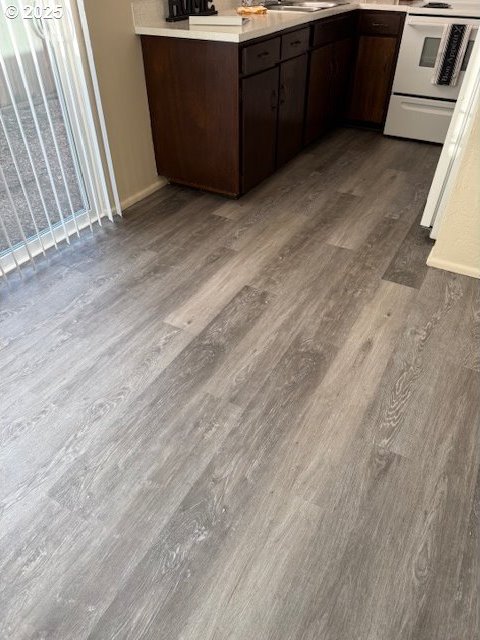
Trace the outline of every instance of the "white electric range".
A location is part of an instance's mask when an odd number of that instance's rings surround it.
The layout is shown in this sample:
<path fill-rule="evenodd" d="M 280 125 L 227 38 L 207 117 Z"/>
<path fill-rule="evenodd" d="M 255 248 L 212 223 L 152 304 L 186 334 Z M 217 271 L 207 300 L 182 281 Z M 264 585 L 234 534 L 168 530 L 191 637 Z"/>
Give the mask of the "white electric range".
<path fill-rule="evenodd" d="M 440 143 L 444 142 L 449 125 L 480 23 L 480 0 L 444 0 L 449 6 L 445 8 L 427 7 L 428 0 L 423 3 L 414 3 L 408 11 L 401 43 L 384 133 L 388 135 L 428 141 Z M 457 82 L 454 86 L 434 84 L 434 72 L 437 56 L 442 55 L 440 45 L 445 29 L 451 24 L 458 25 L 470 25 L 470 36 L 463 57 Z"/>

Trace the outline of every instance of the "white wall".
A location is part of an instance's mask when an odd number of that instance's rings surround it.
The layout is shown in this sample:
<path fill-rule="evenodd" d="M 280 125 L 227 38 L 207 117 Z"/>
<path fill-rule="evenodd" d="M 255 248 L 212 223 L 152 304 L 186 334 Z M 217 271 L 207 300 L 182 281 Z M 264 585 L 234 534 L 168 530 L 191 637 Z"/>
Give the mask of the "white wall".
<path fill-rule="evenodd" d="M 158 179 L 156 171 L 140 40 L 134 33 L 131 5 L 131 0 L 85 0 L 85 6 L 93 50 L 115 172 L 121 201 L 124 207 L 144 197 L 164 183 Z"/>
<path fill-rule="evenodd" d="M 426 263 L 431 266 L 475 277 L 480 279 L 480 105 L 477 106 L 471 131 L 454 185 L 447 201 L 444 216 L 441 223 L 436 243 Z"/>

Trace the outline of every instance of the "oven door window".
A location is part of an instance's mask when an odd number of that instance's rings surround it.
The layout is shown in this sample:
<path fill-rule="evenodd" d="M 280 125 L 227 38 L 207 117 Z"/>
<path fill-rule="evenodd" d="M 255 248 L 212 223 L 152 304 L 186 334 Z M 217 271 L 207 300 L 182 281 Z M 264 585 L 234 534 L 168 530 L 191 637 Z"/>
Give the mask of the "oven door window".
<path fill-rule="evenodd" d="M 434 68 L 439 49 L 441 38 L 433 37 L 425 37 L 419 63 L 419 67 Z M 465 71 L 469 62 L 474 41 L 470 40 L 467 45 L 466 51 L 464 57 L 461 68 L 462 71 Z"/>

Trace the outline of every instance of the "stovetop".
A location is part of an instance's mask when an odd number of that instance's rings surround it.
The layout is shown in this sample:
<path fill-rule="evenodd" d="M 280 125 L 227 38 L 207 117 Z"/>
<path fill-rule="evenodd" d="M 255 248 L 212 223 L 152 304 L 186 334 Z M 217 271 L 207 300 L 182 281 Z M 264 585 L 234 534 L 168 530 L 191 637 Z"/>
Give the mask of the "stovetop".
<path fill-rule="evenodd" d="M 480 0 L 445 0 L 445 2 L 435 0 L 409 1 L 400 0 L 400 4 L 412 7 L 409 13 L 424 12 L 430 14 L 438 14 L 440 15 L 449 14 L 457 16 L 480 17 Z"/>
<path fill-rule="evenodd" d="M 452 8 L 452 5 L 448 3 L 442 2 L 429 2 L 423 5 L 422 4 L 422 8 L 444 9 L 448 9 Z"/>

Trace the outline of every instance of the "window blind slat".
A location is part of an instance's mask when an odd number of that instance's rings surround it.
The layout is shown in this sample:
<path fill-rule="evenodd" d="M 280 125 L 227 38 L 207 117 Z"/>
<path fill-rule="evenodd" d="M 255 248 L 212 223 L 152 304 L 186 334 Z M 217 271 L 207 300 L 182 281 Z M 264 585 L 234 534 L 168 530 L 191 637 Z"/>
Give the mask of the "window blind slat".
<path fill-rule="evenodd" d="M 87 27 L 84 18 L 82 0 L 62 2 L 63 15 L 54 19 L 43 18 L 23 19 L 22 14 L 26 6 L 35 5 L 37 11 L 47 6 L 54 7 L 58 3 L 46 0 L 33 3 L 28 0 L 0 0 L 0 275 L 6 279 L 12 269 L 20 269 L 23 263 L 30 262 L 35 269 L 36 256 L 43 254 L 76 236 L 88 227 L 93 231 L 97 225 L 101 226 L 105 217 L 113 220 L 113 214 L 121 214 L 93 61 Z M 19 9 L 19 17 L 8 20 L 4 10 L 12 4 Z"/>
<path fill-rule="evenodd" d="M 45 248 L 34 213 L 32 203 L 25 184 L 23 180 L 22 173 L 17 161 L 15 151 L 8 131 L 0 112 L 0 123 L 11 157 L 22 192 L 26 202 L 35 231 L 43 253 L 45 256 Z M 7 182 L 5 177 L 5 183 L 8 187 Z"/>
<path fill-rule="evenodd" d="M 10 20 L 7 20 L 7 28 L 10 38 L 21 79 L 26 95 L 35 127 L 36 133 L 45 165 L 58 214 L 65 233 L 65 240 L 70 244 L 70 237 L 68 235 L 56 185 L 54 180 L 49 161 L 42 132 L 33 100 L 31 89 L 27 78 L 18 46 L 18 43 Z M 0 0 L 0 6 L 5 14 L 7 6 L 5 0 Z"/>
<path fill-rule="evenodd" d="M 2 167 L 0 165 L 0 180 L 4 185 L 5 191 L 12 211 L 14 215 L 17 222 L 21 237 L 24 243 L 30 260 L 36 269 L 36 266 L 34 258 L 30 250 L 26 236 L 21 222 L 18 213 L 17 208 L 14 201 Z M 11 246 L 10 238 L 8 239 L 10 246 Z"/>
<path fill-rule="evenodd" d="M 35 70 L 48 122 L 49 127 L 53 141 L 55 152 L 60 170 L 61 174 L 62 180 L 68 201 L 69 209 L 75 225 L 77 236 L 79 236 L 79 231 L 76 219 L 76 213 L 74 209 L 70 188 L 66 177 L 64 164 L 57 141 L 57 137 L 55 132 L 43 81 L 42 73 L 39 64 L 37 55 L 30 30 L 24 22 L 24 29 L 30 49 Z"/>
<path fill-rule="evenodd" d="M 31 169 L 32 175 L 36 185 L 43 210 L 50 231 L 53 235 L 53 227 L 45 201 L 42 188 L 39 177 L 33 157 L 31 147 L 26 134 L 19 111 L 17 103 L 7 69 L 6 63 L 0 47 L 0 65 L 4 78 L 5 85 L 16 119 L 16 123 L 22 139 L 23 144 L 27 154 Z M 55 240 L 55 248 L 57 244 Z"/>

